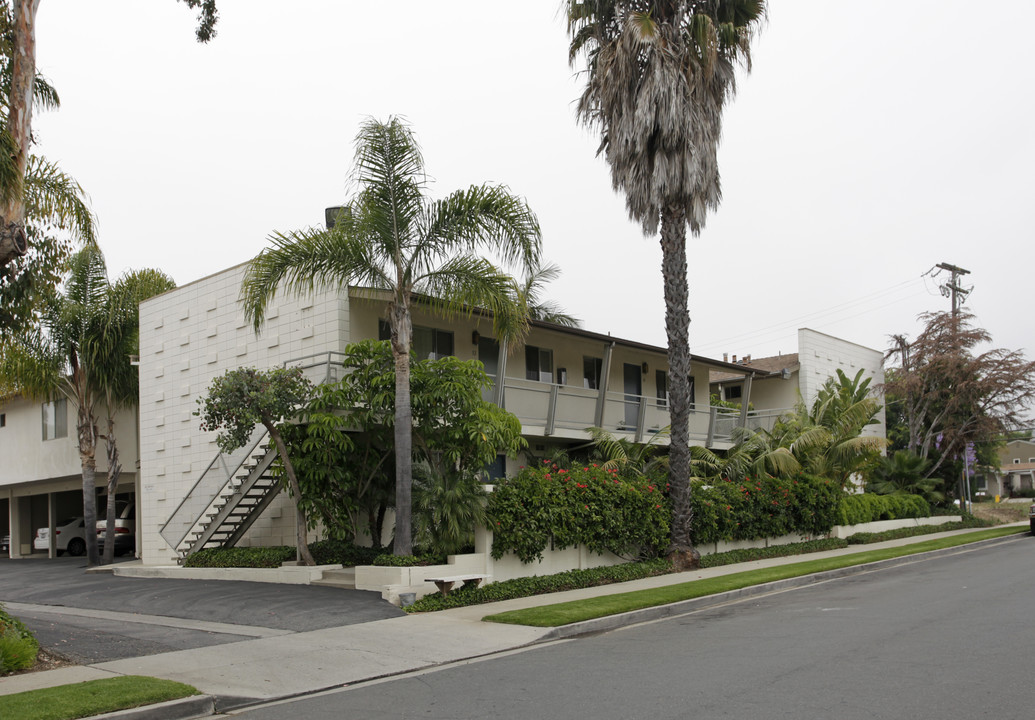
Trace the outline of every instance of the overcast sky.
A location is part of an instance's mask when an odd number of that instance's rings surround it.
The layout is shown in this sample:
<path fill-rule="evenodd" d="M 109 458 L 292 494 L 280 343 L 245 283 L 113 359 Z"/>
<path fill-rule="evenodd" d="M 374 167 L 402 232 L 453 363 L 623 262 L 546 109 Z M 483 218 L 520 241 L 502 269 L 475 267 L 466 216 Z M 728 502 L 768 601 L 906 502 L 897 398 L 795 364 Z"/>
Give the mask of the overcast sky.
<path fill-rule="evenodd" d="M 158 267 L 183 284 L 247 260 L 265 247 L 267 234 L 321 224 L 324 208 L 344 201 L 356 130 L 366 117 L 406 116 L 418 135 L 437 196 L 476 183 L 495 181 L 526 197 L 542 224 L 545 255 L 565 271 L 548 293 L 593 331 L 665 345 L 659 241 L 644 237 L 612 190 L 607 165 L 595 156 L 597 136 L 577 124 L 573 107 L 583 81 L 568 64 L 566 31 L 559 0 L 403 0 L 398 2 L 219 0 L 218 36 L 206 46 L 195 43 L 195 13 L 174 0 L 42 0 L 37 24 L 38 67 L 61 94 L 62 109 L 33 117 L 41 152 L 79 180 L 91 198 L 112 276 L 130 268 Z M 798 327 L 808 327 L 882 350 L 892 333 L 916 334 L 918 313 L 950 308 L 937 286 L 949 278 L 923 275 L 941 261 L 970 269 L 968 307 L 1000 346 L 1035 352 L 1030 306 L 1033 259 L 1035 47 L 1022 33 L 1035 24 L 1035 2 L 1004 0 L 990 10 L 962 0 L 771 0 L 769 21 L 754 45 L 752 74 L 740 77 L 738 95 L 726 112 L 720 160 L 724 200 L 699 238 L 688 238 L 692 352 L 712 357 L 796 352 Z"/>

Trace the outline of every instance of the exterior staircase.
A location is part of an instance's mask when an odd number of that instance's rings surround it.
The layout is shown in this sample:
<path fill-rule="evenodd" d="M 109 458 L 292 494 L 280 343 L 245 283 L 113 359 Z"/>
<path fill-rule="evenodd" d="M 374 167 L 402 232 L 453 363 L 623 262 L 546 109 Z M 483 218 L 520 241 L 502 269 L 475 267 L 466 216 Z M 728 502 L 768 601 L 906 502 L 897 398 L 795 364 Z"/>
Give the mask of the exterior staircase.
<path fill-rule="evenodd" d="M 179 548 L 180 563 L 191 554 L 207 547 L 233 547 L 281 491 L 280 479 L 270 473 L 270 466 L 278 453 L 271 443 L 269 446 L 260 445 L 257 453 L 252 455 L 241 467 L 238 473 L 224 488 L 187 539 L 185 545 Z"/>

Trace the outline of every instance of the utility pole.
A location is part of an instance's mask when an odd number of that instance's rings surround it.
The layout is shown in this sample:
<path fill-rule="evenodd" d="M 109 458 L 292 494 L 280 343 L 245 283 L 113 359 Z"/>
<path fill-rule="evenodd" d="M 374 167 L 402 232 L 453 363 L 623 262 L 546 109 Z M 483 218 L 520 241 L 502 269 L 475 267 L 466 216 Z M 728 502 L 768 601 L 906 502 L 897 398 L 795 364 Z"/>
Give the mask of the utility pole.
<path fill-rule="evenodd" d="M 938 263 L 936 267 L 951 272 L 951 281 L 944 285 L 940 286 L 940 290 L 943 296 L 951 297 L 952 318 L 955 324 L 958 315 L 959 309 L 973 288 L 964 288 L 959 285 L 958 280 L 960 276 L 970 274 L 970 271 L 948 263 Z"/>

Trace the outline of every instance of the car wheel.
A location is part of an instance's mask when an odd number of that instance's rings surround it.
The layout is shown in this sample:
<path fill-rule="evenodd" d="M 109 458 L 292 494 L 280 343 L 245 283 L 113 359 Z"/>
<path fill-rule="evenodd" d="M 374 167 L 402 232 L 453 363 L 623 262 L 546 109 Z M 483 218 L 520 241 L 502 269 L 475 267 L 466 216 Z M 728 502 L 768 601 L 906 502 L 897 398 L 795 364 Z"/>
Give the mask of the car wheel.
<path fill-rule="evenodd" d="M 84 554 L 86 550 L 86 545 L 84 540 L 80 538 L 72 538 L 67 545 L 67 552 L 72 556 L 80 556 Z"/>

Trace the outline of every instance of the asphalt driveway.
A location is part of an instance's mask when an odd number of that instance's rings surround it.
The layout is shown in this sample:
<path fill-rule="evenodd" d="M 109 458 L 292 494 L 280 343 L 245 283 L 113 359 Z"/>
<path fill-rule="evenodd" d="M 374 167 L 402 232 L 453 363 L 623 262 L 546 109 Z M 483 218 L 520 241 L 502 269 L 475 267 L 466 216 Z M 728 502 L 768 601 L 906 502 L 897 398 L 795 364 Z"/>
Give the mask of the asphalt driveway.
<path fill-rule="evenodd" d="M 402 615 L 402 611 L 382 599 L 378 593 L 325 587 L 230 581 L 188 580 L 117 577 L 108 573 L 86 573 L 85 558 L 15 559 L 0 558 L 0 602 L 35 632 L 42 646 L 79 663 L 92 663 L 197 647 L 368 622 Z"/>

